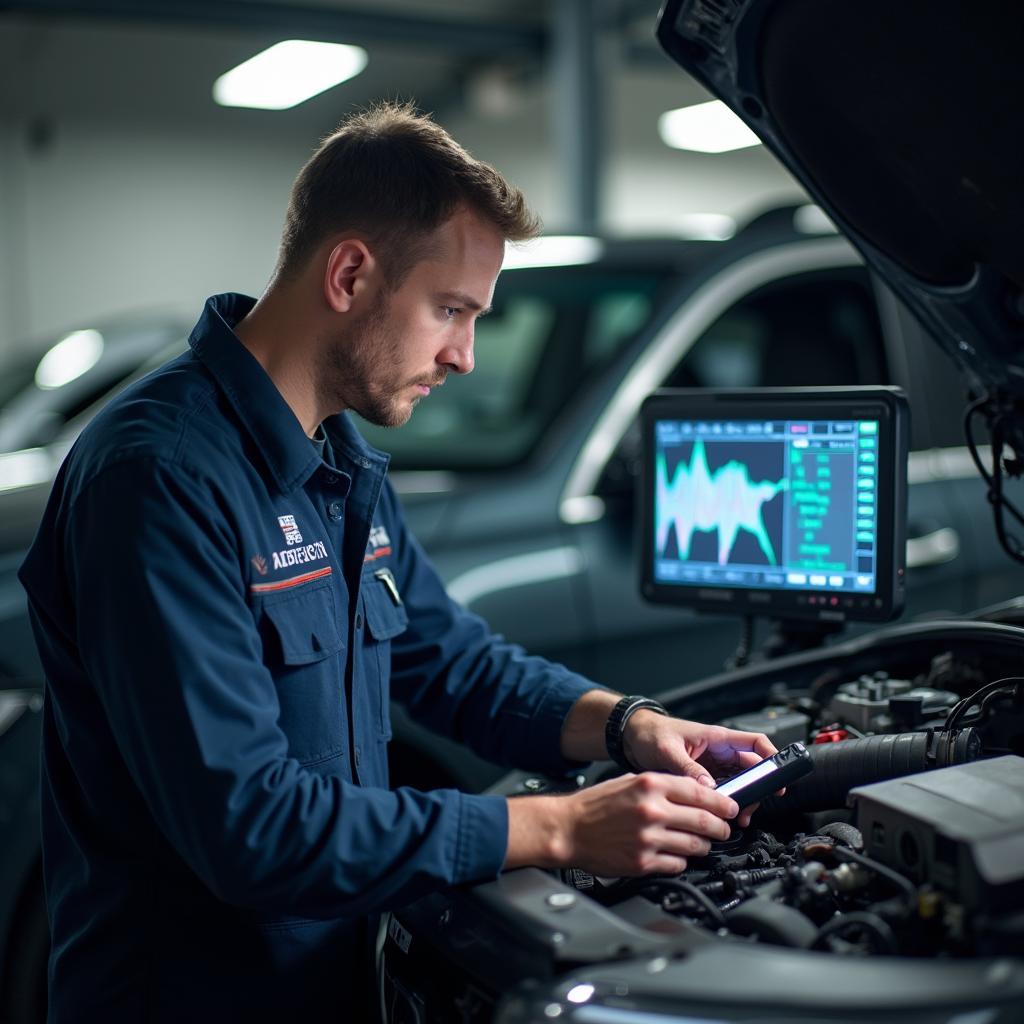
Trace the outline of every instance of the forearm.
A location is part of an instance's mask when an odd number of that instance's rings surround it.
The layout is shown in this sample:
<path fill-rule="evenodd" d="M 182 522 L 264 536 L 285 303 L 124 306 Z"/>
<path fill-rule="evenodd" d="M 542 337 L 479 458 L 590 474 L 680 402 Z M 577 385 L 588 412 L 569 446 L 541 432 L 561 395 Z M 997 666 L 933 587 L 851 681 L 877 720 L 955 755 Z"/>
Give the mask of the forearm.
<path fill-rule="evenodd" d="M 565 721 L 561 736 L 561 754 L 567 759 L 579 761 L 590 761 L 604 759 L 608 756 L 605 739 L 605 729 L 610 714 L 622 695 L 614 691 L 595 689 L 584 693 L 575 703 Z"/>
<path fill-rule="evenodd" d="M 569 858 L 570 801 L 561 796 L 530 796 L 508 799 L 508 843 L 504 870 L 527 866 L 549 868 L 568 864 Z"/>

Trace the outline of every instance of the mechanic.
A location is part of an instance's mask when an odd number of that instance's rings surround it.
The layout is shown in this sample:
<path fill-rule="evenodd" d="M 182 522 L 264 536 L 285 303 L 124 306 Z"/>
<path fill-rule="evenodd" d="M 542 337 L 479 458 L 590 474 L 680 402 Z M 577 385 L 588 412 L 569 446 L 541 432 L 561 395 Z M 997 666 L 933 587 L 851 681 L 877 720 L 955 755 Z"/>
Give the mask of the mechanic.
<path fill-rule="evenodd" d="M 371 1020 L 373 916 L 439 888 L 494 878 L 503 867 L 578 865 L 604 875 L 683 871 L 687 859 L 728 835 L 736 804 L 714 791 L 712 773 L 730 773 L 775 751 L 766 737 L 673 719 L 508 644 L 451 599 L 406 524 L 386 476 L 388 458 L 363 442 L 344 409 L 384 426 L 399 426 L 447 375 L 473 369 L 474 321 L 488 310 L 507 241 L 528 239 L 538 228 L 519 191 L 408 106 L 386 104 L 353 116 L 324 141 L 295 180 L 275 274 L 259 302 L 236 294 L 211 297 L 189 340 L 190 350 L 122 393 L 83 432 L 56 480 L 41 528 L 21 571 L 46 676 L 42 770 L 43 857 L 52 946 L 49 977 L 51 1021 Z M 389 690 L 417 720 L 500 763 L 561 774 L 610 752 L 639 771 L 571 795 L 515 799 L 388 787 Z"/>

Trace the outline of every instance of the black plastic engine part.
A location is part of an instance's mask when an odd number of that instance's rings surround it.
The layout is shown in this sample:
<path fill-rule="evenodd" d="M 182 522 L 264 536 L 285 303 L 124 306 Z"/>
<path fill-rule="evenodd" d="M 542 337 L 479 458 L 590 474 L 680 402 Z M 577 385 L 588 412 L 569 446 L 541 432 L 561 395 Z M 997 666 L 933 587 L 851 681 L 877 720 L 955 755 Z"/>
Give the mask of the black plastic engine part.
<path fill-rule="evenodd" d="M 863 850 L 864 846 L 863 836 L 857 828 L 851 824 L 844 822 L 832 822 L 822 827 L 818 830 L 820 834 L 831 837 L 838 843 L 858 851 Z"/>
<path fill-rule="evenodd" d="M 799 948 L 809 948 L 817 939 L 819 929 L 807 916 L 786 904 L 762 897 L 755 897 L 745 901 L 726 915 L 726 920 L 731 931 L 739 935 L 754 935 L 764 943 Z"/>
<path fill-rule="evenodd" d="M 856 802 L 858 822 L 870 856 L 914 881 L 928 881 L 970 912 L 1021 911 L 1024 907 L 1024 757 L 1007 756 L 856 788 L 850 796 Z"/>
<path fill-rule="evenodd" d="M 843 807 L 846 803 L 848 793 L 853 787 L 976 760 L 981 756 L 981 740 L 973 728 L 958 731 L 950 744 L 943 733 L 915 732 L 875 736 L 808 747 L 815 764 L 815 772 L 790 786 L 783 797 L 771 797 L 762 802 L 758 818 Z"/>
<path fill-rule="evenodd" d="M 768 707 L 760 711 L 743 714 L 721 721 L 724 726 L 744 731 L 764 733 L 779 750 L 793 742 L 806 742 L 809 736 L 811 720 L 810 716 L 799 711 L 792 711 L 784 707 Z"/>

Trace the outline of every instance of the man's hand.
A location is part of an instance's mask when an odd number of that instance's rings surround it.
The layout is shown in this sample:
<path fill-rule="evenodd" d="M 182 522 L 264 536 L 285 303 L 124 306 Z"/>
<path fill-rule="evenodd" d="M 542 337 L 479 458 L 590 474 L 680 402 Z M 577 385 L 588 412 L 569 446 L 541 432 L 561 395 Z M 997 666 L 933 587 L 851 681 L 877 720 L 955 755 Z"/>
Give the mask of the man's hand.
<path fill-rule="evenodd" d="M 718 778 L 733 775 L 778 751 L 764 734 L 733 730 L 660 715 L 647 709 L 634 713 L 627 723 L 624 734 L 624 748 L 628 759 L 642 771 L 652 770 L 688 776 L 702 786 L 713 789 Z M 611 691 L 596 689 L 584 694 L 572 708 L 563 729 L 561 748 L 562 755 L 571 760 L 586 761 L 607 757 L 604 732 L 608 717 L 620 696 Z M 749 824 L 755 805 L 741 810 L 737 823 L 743 827 Z"/>
<path fill-rule="evenodd" d="M 624 749 L 631 763 L 641 769 L 676 773 L 690 777 L 702 786 L 713 788 L 720 778 L 735 774 L 778 751 L 765 735 L 659 715 L 646 709 L 635 713 L 628 721 L 624 735 Z M 755 809 L 756 805 L 742 810 L 737 823 L 745 827 Z"/>
<path fill-rule="evenodd" d="M 517 798 L 509 800 L 509 845 L 505 865 L 507 869 L 527 865 L 546 867 L 577 866 L 598 875 L 622 876 L 652 873 L 679 874 L 686 868 L 687 858 L 707 854 L 711 840 L 726 840 L 731 832 L 727 821 L 739 812 L 735 802 L 691 778 L 651 772 L 638 775 L 628 774 L 567 796 Z"/>

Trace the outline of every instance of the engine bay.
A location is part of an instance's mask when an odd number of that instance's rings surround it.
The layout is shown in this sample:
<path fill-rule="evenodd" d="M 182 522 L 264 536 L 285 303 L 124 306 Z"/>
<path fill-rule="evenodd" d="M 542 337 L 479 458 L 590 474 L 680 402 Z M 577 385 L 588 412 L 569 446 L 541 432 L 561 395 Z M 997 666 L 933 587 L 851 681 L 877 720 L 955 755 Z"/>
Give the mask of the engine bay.
<path fill-rule="evenodd" d="M 612 908 L 637 895 L 713 934 L 843 955 L 958 956 L 1024 952 L 1024 675 L 985 681 L 972 662 L 943 651 L 914 678 L 895 678 L 880 670 L 848 680 L 824 673 L 805 690 L 778 684 L 771 689 L 772 703 L 755 711 L 721 719 L 721 725 L 766 732 L 778 748 L 795 741 L 807 742 L 816 771 L 762 804 L 749 827 L 695 860 L 679 878 L 599 879 L 578 870 L 564 871 L 562 880 Z"/>
<path fill-rule="evenodd" d="M 665 911 L 718 935 L 849 956 L 875 954 L 918 956 L 1024 953 L 1024 675 L 987 679 L 972 660 L 943 650 L 919 675 L 899 679 L 879 670 L 850 679 L 824 672 L 805 689 L 775 683 L 766 707 L 720 720 L 722 725 L 765 732 L 779 748 L 793 741 L 807 742 L 816 771 L 762 804 L 748 829 L 735 830 L 729 842 L 713 844 L 710 856 L 691 860 L 680 878 L 598 880 L 579 870 L 566 870 L 562 880 L 611 908 L 639 894 Z"/>
<path fill-rule="evenodd" d="M 573 1020 L 580 1006 L 619 1005 L 646 1012 L 707 1009 L 706 980 L 719 951 L 735 967 L 737 952 L 759 966 L 744 985 L 713 1001 L 715 1020 L 747 1020 L 752 1005 L 795 1019 L 851 984 L 844 1013 L 891 1012 L 899 1020 L 949 1020 L 950 1008 L 995 1007 L 985 1021 L 1019 1020 L 1024 1012 L 1024 675 L 1024 630 L 997 622 L 954 620 L 895 627 L 714 677 L 664 701 L 676 716 L 765 732 L 777 747 L 805 742 L 816 770 L 762 803 L 750 823 L 676 877 L 597 878 L 580 869 L 515 871 L 469 891 L 433 897 L 395 915 L 385 953 L 391 1007 L 417 1002 L 416 1020 L 543 1020 L 555 1013 Z M 513 773 L 491 791 L 511 796 L 567 791 L 611 778 L 622 770 L 605 761 L 568 780 Z M 480 1014 L 453 1018 L 431 1009 L 469 998 Z M 801 963 L 799 984 L 779 989 L 777 971 Z M 880 972 L 869 986 L 864 980 L 866 967 Z M 961 980 L 949 989 L 950 970 Z M 418 980 L 401 980 L 411 968 Z"/>

